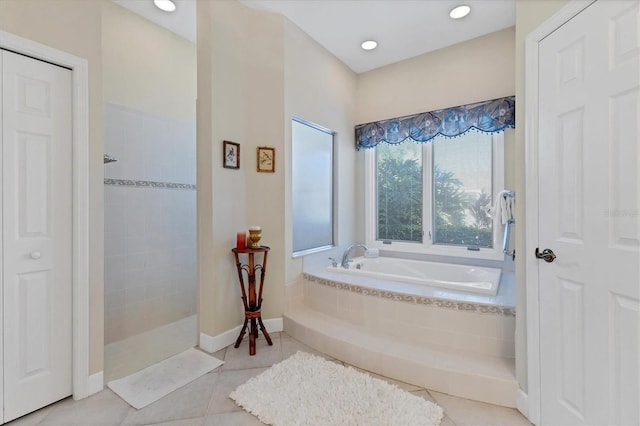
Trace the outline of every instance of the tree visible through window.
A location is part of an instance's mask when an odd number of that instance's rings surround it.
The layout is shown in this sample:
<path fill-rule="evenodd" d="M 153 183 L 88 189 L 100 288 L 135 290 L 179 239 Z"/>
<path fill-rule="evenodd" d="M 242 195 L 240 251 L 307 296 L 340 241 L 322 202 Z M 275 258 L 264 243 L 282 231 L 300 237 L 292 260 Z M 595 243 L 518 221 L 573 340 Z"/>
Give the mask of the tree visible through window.
<path fill-rule="evenodd" d="M 492 203 L 492 140 L 491 134 L 468 132 L 460 137 L 452 139 L 438 138 L 433 140 L 434 212 L 434 231 L 433 240 L 434 244 L 460 245 L 486 247 L 492 247 L 493 243 L 492 219 L 486 210 Z"/>
<path fill-rule="evenodd" d="M 376 161 L 377 239 L 421 243 L 423 239 L 424 224 L 430 224 L 425 228 L 433 244 L 471 246 L 491 248 L 493 244 L 493 221 L 487 210 L 491 204 L 493 192 L 492 135 L 469 131 L 460 137 L 452 139 L 439 137 L 428 143 L 419 144 L 408 142 L 396 145 L 381 144 L 376 147 Z M 424 200 L 430 200 L 431 211 L 423 212 Z M 431 159 L 431 163 L 424 164 L 426 158 Z M 428 175 L 423 177 L 423 170 Z"/>
<path fill-rule="evenodd" d="M 419 144 L 405 143 L 400 145 L 381 144 L 376 147 L 377 161 L 377 176 L 378 216 L 377 239 L 383 240 L 422 242 L 423 185 L 422 168 L 422 148 Z"/>

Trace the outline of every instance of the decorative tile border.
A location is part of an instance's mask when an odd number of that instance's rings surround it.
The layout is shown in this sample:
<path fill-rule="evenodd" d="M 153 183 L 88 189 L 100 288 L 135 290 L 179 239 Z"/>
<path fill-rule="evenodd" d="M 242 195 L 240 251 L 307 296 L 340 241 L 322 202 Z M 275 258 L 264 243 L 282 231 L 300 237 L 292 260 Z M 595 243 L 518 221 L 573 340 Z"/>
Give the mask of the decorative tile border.
<path fill-rule="evenodd" d="M 306 280 L 330 287 L 348 291 L 368 296 L 380 297 L 389 300 L 449 309 L 487 314 L 494 314 L 504 316 L 515 316 L 516 311 L 515 308 L 504 306 L 489 305 L 477 303 L 471 303 L 430 297 L 426 297 L 369 288 L 330 280 L 318 277 L 304 272 L 303 276 Z"/>
<path fill-rule="evenodd" d="M 160 182 L 150 181 L 134 180 L 118 179 L 104 178 L 104 185 L 121 186 L 141 187 L 148 188 L 173 189 L 182 190 L 196 190 L 196 185 L 194 184 L 173 183 L 167 182 Z"/>

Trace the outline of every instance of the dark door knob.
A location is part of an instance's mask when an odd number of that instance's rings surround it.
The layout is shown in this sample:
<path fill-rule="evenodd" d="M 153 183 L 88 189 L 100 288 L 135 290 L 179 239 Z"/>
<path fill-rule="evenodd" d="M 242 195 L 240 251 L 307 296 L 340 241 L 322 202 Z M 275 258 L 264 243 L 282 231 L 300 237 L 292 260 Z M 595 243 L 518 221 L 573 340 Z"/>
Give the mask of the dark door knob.
<path fill-rule="evenodd" d="M 536 258 L 545 260 L 546 262 L 550 263 L 554 261 L 556 257 L 556 256 L 552 250 L 548 248 L 544 249 L 541 253 L 538 248 L 535 249 L 535 254 Z"/>

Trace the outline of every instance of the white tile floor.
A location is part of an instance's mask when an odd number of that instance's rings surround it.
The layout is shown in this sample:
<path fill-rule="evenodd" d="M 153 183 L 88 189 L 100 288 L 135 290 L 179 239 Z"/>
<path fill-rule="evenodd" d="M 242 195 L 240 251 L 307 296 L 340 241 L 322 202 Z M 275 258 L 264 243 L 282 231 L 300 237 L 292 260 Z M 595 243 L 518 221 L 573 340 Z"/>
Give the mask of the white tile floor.
<path fill-rule="evenodd" d="M 320 353 L 283 333 L 272 333 L 273 346 L 268 347 L 264 338 L 257 339 L 257 356 L 250 357 L 248 353 L 248 338 L 244 339 L 240 348 L 227 347 L 213 355 L 225 361 L 224 365 L 156 402 L 140 410 L 134 409 L 108 389 L 78 402 L 69 398 L 9 423 L 10 426 L 27 425 L 147 425 L 151 424 L 176 425 L 261 425 L 257 418 L 245 412 L 227 397 L 230 392 L 250 378 L 263 372 L 270 366 L 300 350 L 320 355 Z M 446 411 L 442 426 L 461 425 L 530 425 L 528 421 L 516 410 L 454 397 L 372 374 L 372 375 L 389 381 L 408 391 L 439 404 Z"/>

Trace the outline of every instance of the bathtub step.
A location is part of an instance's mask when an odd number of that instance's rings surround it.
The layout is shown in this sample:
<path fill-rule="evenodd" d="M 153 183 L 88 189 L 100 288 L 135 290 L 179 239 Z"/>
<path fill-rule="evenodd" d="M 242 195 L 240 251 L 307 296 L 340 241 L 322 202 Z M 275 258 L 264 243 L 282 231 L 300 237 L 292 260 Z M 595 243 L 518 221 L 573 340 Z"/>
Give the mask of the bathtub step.
<path fill-rule="evenodd" d="M 513 358 L 504 358 L 462 353 L 445 347 L 426 347 L 407 343 L 386 335 L 378 335 L 357 325 L 308 308 L 303 305 L 288 310 L 284 315 L 284 331 L 296 339 L 317 350 L 365 370 L 412 384 L 451 395 L 508 407 L 516 407 L 516 397 L 518 386 L 515 376 L 515 362 Z"/>

